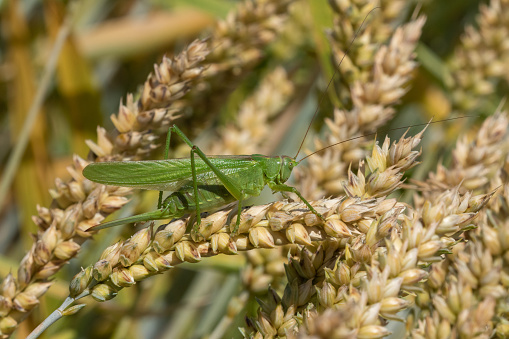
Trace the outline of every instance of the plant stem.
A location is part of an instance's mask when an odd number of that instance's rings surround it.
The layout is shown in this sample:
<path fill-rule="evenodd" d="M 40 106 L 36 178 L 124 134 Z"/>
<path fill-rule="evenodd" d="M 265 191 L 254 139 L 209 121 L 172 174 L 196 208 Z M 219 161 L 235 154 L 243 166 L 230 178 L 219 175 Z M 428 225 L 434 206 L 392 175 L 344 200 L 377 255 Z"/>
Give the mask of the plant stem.
<path fill-rule="evenodd" d="M 61 305 L 53 312 L 40 324 L 28 335 L 26 339 L 35 339 L 39 337 L 47 328 L 58 320 L 63 317 L 63 312 L 75 301 L 80 299 L 90 294 L 90 289 L 87 289 L 79 295 L 74 298 L 68 296 Z"/>

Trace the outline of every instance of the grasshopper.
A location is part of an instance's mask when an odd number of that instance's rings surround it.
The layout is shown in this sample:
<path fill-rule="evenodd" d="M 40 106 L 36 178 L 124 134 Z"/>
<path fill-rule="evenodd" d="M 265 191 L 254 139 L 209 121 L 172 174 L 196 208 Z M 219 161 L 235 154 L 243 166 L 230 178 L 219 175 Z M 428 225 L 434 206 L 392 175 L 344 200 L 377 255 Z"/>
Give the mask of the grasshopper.
<path fill-rule="evenodd" d="M 196 213 L 196 229 L 201 224 L 200 212 L 214 210 L 238 200 L 238 211 L 236 224 L 233 233 L 237 231 L 239 226 L 242 207 L 242 201 L 252 196 L 258 196 L 266 185 L 274 191 L 295 193 L 318 218 L 324 219 L 300 193 L 296 188 L 285 184 L 292 172 L 293 168 L 300 163 L 291 156 L 279 156 L 271 157 L 259 154 L 234 156 L 207 156 L 195 145 L 191 142 L 177 126 L 173 124 L 168 131 L 168 141 L 172 132 L 177 134 L 191 149 L 189 158 L 159 160 L 92 163 L 83 170 L 83 175 L 92 181 L 109 185 L 168 191 L 173 191 L 162 203 L 160 202 L 157 210 L 105 223 L 93 228 L 101 229 L 131 222 L 176 218 L 192 213 Z"/>

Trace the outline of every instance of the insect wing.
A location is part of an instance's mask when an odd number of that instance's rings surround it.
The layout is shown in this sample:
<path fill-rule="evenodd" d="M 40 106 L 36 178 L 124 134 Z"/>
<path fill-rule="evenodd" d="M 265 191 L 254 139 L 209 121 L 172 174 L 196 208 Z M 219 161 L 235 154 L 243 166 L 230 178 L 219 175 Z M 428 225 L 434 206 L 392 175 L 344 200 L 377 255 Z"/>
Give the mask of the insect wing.
<path fill-rule="evenodd" d="M 87 166 L 83 171 L 83 175 L 88 179 L 92 181 L 108 185 L 129 187 L 152 190 L 175 191 L 192 181 L 191 162 L 189 158 L 182 158 L 180 159 L 175 159 L 148 161 L 134 161 L 93 163 Z M 227 175 L 248 169 L 255 163 L 248 158 L 211 157 L 210 160 L 217 168 Z M 222 184 L 212 171 L 200 158 L 194 160 L 198 182 L 209 184 Z"/>

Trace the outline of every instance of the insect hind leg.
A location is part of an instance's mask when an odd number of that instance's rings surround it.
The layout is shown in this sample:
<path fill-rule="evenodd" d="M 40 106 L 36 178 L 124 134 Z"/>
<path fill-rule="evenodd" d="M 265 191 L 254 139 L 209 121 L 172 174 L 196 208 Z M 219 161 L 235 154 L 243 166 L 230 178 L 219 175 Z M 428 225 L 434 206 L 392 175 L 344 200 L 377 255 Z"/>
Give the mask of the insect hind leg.
<path fill-rule="evenodd" d="M 197 222 L 196 223 L 195 231 L 198 231 L 198 228 L 201 224 L 201 216 L 199 202 L 198 193 L 197 178 L 195 162 L 195 155 L 197 148 L 194 144 L 191 150 L 190 155 L 191 163 L 191 167 L 193 182 L 193 187 L 195 203 L 196 215 Z"/>
<path fill-rule="evenodd" d="M 246 198 L 244 191 L 238 187 L 239 185 L 220 170 L 210 161 L 200 148 L 193 144 L 179 128 L 175 125 L 170 127 L 170 131 L 175 133 L 191 148 L 190 155 L 193 184 L 193 187 L 195 198 L 197 220 L 197 224 L 195 228 L 196 232 L 199 228 L 201 221 L 199 203 L 198 196 L 196 167 L 195 162 L 195 155 L 198 155 L 201 159 L 217 177 L 228 191 L 236 200 L 241 201 Z M 235 228 L 237 230 L 241 220 L 239 219 Z"/>
<path fill-rule="evenodd" d="M 194 162 L 193 157 L 196 153 L 201 159 L 211 170 L 218 178 L 225 187 L 233 197 L 237 200 L 244 200 L 246 196 L 242 190 L 237 187 L 238 185 L 226 175 L 222 172 L 213 164 L 210 161 L 200 148 L 192 143 L 179 128 L 175 125 L 169 128 L 178 135 L 191 149 L 191 161 Z M 195 180 L 194 176 L 192 180 Z"/>
<path fill-rule="evenodd" d="M 164 157 L 165 160 L 169 158 L 169 151 L 171 136 L 171 130 L 172 132 L 171 126 L 168 130 L 165 144 Z M 159 191 L 158 204 L 158 209 L 161 209 L 163 200 L 163 191 Z"/>

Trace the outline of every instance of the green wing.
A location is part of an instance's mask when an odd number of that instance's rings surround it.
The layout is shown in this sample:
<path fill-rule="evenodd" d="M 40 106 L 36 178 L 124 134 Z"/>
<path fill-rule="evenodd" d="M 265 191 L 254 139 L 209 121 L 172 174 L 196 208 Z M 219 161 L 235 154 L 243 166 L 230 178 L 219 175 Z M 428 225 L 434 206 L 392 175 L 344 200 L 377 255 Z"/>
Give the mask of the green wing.
<path fill-rule="evenodd" d="M 175 191 L 192 180 L 191 163 L 190 158 L 180 158 L 176 159 L 143 161 L 103 162 L 90 164 L 83 171 L 83 175 L 89 180 L 103 184 L 153 190 Z M 233 157 L 224 156 L 220 157 L 208 157 L 212 164 L 227 175 L 232 175 L 237 176 L 243 172 L 248 172 L 259 164 L 249 156 L 237 156 Z M 199 158 L 195 158 L 195 164 L 198 182 L 210 185 L 214 184 L 221 185 L 221 181 L 217 178 L 208 165 L 207 165 Z"/>

